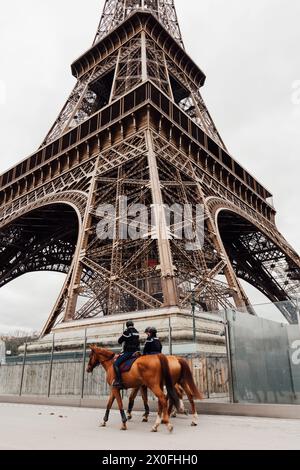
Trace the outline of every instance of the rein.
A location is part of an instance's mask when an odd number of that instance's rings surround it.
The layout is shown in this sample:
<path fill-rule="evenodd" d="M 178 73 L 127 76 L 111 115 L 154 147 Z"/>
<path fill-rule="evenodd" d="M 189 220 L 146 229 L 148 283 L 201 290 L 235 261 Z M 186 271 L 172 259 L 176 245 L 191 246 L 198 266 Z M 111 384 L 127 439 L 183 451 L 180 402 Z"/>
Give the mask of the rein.
<path fill-rule="evenodd" d="M 101 365 L 105 363 L 110 361 L 111 360 L 115 357 L 115 354 L 114 354 L 109 358 L 108 358 L 103 361 L 99 361 L 99 362 Z"/>
<path fill-rule="evenodd" d="M 103 365 L 103 364 L 112 360 L 115 356 L 115 354 L 112 355 L 112 356 L 102 361 L 99 360 L 99 365 Z"/>

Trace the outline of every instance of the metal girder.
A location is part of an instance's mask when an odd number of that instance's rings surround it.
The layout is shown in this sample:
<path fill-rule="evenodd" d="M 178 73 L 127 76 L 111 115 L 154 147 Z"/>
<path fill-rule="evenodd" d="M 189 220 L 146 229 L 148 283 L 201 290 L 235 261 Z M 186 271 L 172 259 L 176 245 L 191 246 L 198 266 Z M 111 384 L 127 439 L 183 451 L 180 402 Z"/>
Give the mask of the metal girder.
<path fill-rule="evenodd" d="M 89 71 L 79 78 L 70 96 L 44 141 L 43 145 L 51 142 L 68 130 L 73 128 L 85 120 L 99 108 L 101 102 L 101 106 L 117 99 L 140 83 L 148 78 L 170 97 L 209 135 L 225 149 L 225 145 L 207 108 L 196 84 L 191 81 L 184 69 L 180 68 L 154 40 L 143 32 L 122 45 Z M 156 16 L 171 35 L 183 47 L 180 30 L 178 24 L 176 12 L 173 0 L 106 0 L 94 44 L 97 43 L 122 22 L 135 10 L 143 10 L 150 11 Z M 178 81 L 182 97 L 176 100 L 174 87 L 171 86 L 172 77 Z M 104 86 L 108 86 L 107 103 L 101 101 L 98 93 Z M 112 80 L 105 85 L 103 79 L 110 70 L 113 75 Z"/>
<path fill-rule="evenodd" d="M 25 196 L 17 197 L 12 201 L 4 205 L 0 209 L 0 229 L 4 228 L 7 224 L 12 222 L 16 219 L 40 206 L 44 206 L 53 202 L 65 202 L 73 205 L 79 209 L 81 213 L 84 209 L 86 195 L 81 186 L 88 184 L 94 167 L 94 160 L 90 159 L 89 161 L 77 166 L 71 170 L 63 172 L 59 175 L 54 177 L 51 182 L 45 184 L 41 183 L 36 189 L 29 191 Z"/>
<path fill-rule="evenodd" d="M 283 245 L 281 247 L 275 243 L 256 227 L 240 217 L 236 214 L 224 212 L 220 217 L 219 226 L 224 245 L 237 276 L 251 284 L 264 294 L 274 303 L 287 302 L 281 311 L 290 323 L 296 321 L 296 313 L 294 303 L 294 297 L 300 295 L 300 266 L 296 264 L 288 257 Z M 294 267 L 294 273 L 298 271 L 298 276 L 290 276 L 291 267 Z M 290 301 L 290 308 L 286 307 Z"/>
<path fill-rule="evenodd" d="M 166 56 L 166 62 L 169 74 L 178 80 L 178 81 L 187 91 L 187 93 L 177 100 L 177 104 L 212 138 L 222 147 L 226 150 L 226 147 L 222 139 L 210 114 L 198 87 L 193 83 L 182 69 L 172 60 Z"/>
<path fill-rule="evenodd" d="M 53 271 L 67 273 L 70 265 L 71 265 L 78 233 L 78 223 L 76 214 L 72 207 L 52 204 L 28 213 L 22 217 L 17 219 L 0 233 L 1 252 L 0 250 L 0 287 L 22 275 L 29 272 L 40 271 Z"/>
<path fill-rule="evenodd" d="M 174 0 L 106 0 L 101 18 L 94 41 L 95 44 L 105 37 L 110 32 L 126 19 L 131 13 L 138 9 L 142 10 L 151 11 L 159 20 L 174 39 L 184 48 L 181 33 L 174 4 Z"/>
<path fill-rule="evenodd" d="M 88 267 L 96 272 L 106 280 L 111 282 L 117 286 L 117 287 L 126 292 L 130 295 L 134 297 L 145 305 L 150 308 L 158 308 L 161 306 L 161 302 L 158 301 L 151 296 L 141 290 L 135 286 L 121 278 L 119 278 L 116 276 L 112 276 L 111 272 L 102 267 L 91 260 L 86 258 L 84 258 L 82 262 Z"/>

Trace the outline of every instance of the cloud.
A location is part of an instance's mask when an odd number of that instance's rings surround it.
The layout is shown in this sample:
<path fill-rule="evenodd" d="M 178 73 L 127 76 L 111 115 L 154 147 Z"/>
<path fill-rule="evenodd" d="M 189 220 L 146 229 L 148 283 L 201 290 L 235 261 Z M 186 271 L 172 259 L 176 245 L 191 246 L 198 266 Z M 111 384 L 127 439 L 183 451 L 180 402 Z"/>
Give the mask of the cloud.
<path fill-rule="evenodd" d="M 54 273 L 33 273 L 27 274 L 15 280 L 2 288 L 0 294 L 0 334 L 4 328 L 9 328 L 13 330 L 30 328 L 28 329 L 40 330 L 45 323 L 59 294 L 65 279 L 65 275 Z M 3 327 L 1 330 L 1 323 Z"/>

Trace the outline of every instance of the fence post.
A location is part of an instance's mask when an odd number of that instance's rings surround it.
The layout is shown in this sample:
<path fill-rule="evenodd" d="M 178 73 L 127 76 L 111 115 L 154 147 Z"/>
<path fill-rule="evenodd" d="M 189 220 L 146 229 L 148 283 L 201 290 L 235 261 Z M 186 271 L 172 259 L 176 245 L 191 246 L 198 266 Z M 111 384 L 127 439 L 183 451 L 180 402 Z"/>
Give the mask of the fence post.
<path fill-rule="evenodd" d="M 287 352 L 288 359 L 289 369 L 291 384 L 292 397 L 292 401 L 297 400 L 297 394 L 296 392 L 294 380 L 292 366 L 290 353 L 290 349 L 288 347 Z"/>
<path fill-rule="evenodd" d="M 21 378 L 20 383 L 19 396 L 23 395 L 22 394 L 23 383 L 24 375 L 25 366 L 26 362 L 27 350 L 27 341 L 25 344 L 23 360 L 22 367 Z"/>
<path fill-rule="evenodd" d="M 207 390 L 207 399 L 210 399 L 210 389 L 209 374 L 208 375 L 209 370 L 208 366 L 207 355 L 205 357 L 206 370 L 206 374 Z"/>
<path fill-rule="evenodd" d="M 81 397 L 83 400 L 84 396 L 84 387 L 85 369 L 86 356 L 87 338 L 87 329 L 85 329 L 84 344 L 83 356 L 82 373 L 81 393 Z"/>
<path fill-rule="evenodd" d="M 172 330 L 171 321 L 171 317 L 169 317 L 169 329 L 168 327 L 169 333 L 169 355 L 172 355 Z"/>
<path fill-rule="evenodd" d="M 50 396 L 51 390 L 51 381 L 52 377 L 53 361 L 54 356 L 55 338 L 55 333 L 53 333 L 52 345 L 51 356 L 49 369 L 48 386 L 48 391 L 47 395 L 49 399 Z"/>
<path fill-rule="evenodd" d="M 234 389 L 233 375 L 232 360 L 232 350 L 230 336 L 228 317 L 228 313 L 226 308 L 224 314 L 225 320 L 224 327 L 225 329 L 226 347 L 228 366 L 228 370 L 229 390 L 229 394 L 230 402 L 232 403 L 236 403 Z"/>
<path fill-rule="evenodd" d="M 297 316 L 298 326 L 300 330 L 300 307 L 299 298 L 297 295 L 297 305 L 296 310 Z"/>
<path fill-rule="evenodd" d="M 195 291 L 192 291 L 192 300 L 191 304 L 192 308 L 192 312 L 193 328 L 193 342 L 196 343 L 196 321 L 195 314 L 196 304 L 195 295 Z"/>

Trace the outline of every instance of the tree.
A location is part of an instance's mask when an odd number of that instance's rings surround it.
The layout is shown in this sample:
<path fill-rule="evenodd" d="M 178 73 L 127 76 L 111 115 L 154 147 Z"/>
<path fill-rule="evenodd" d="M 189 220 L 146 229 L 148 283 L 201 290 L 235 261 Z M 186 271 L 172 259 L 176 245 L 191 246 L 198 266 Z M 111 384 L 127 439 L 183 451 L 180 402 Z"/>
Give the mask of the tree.
<path fill-rule="evenodd" d="M 18 349 L 19 347 L 27 342 L 33 342 L 37 340 L 38 338 L 38 333 L 36 332 L 31 332 L 31 333 L 24 331 L 20 330 L 16 330 L 10 334 L 3 335 L 2 336 L 0 332 L 0 339 L 1 339 L 5 342 L 6 346 L 6 351 L 11 351 L 11 355 L 16 356 L 14 355 L 18 355 Z"/>

